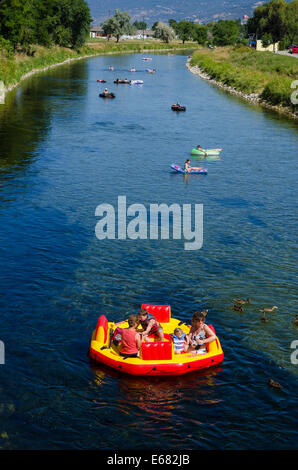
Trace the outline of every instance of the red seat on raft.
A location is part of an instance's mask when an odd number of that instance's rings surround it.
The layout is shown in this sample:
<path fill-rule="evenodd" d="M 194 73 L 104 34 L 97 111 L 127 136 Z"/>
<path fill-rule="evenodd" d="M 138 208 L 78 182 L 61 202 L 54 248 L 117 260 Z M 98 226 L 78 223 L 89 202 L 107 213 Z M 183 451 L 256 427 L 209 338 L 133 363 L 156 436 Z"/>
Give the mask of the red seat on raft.
<path fill-rule="evenodd" d="M 161 342 L 157 341 L 159 342 L 154 342 L 142 343 L 141 350 L 141 358 L 144 360 L 171 360 L 172 358 L 172 342 L 168 341 L 169 342 Z"/>
<path fill-rule="evenodd" d="M 155 317 L 158 322 L 163 323 L 169 323 L 171 318 L 171 309 L 170 305 L 158 305 L 146 304 L 142 304 L 141 307 L 146 309 L 148 313 L 151 313 Z"/>

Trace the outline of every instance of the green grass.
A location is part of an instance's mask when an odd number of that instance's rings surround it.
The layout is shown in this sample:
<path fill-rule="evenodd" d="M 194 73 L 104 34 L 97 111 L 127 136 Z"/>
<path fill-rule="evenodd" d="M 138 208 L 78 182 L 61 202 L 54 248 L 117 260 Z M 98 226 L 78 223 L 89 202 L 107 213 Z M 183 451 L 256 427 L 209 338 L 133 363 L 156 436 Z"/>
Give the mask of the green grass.
<path fill-rule="evenodd" d="M 46 48 L 39 46 L 33 46 L 36 51 L 33 57 L 22 54 L 17 54 L 12 57 L 6 57 L 0 52 L 0 79 L 6 88 L 19 82 L 23 75 L 33 70 L 43 68 L 51 65 L 60 63 L 70 58 L 79 58 L 83 56 L 87 56 L 114 53 L 118 53 L 141 52 L 147 49 L 154 50 L 172 50 L 192 47 L 188 44 L 174 43 L 167 44 L 155 41 L 123 41 L 118 43 L 111 41 L 94 39 L 87 42 L 88 43 L 77 51 L 71 49 L 59 47 Z"/>
<path fill-rule="evenodd" d="M 259 52 L 247 47 L 243 46 L 233 48 L 229 47 L 223 48 L 218 48 L 212 51 L 208 49 L 202 49 L 195 52 L 191 61 L 192 66 L 197 65 L 204 71 L 213 78 L 225 84 L 245 93 L 258 93 L 263 100 L 272 105 L 288 107 L 295 113 L 295 106 L 291 103 L 290 99 L 292 91 L 291 84 L 298 76 L 298 63 L 297 59 L 291 57 L 279 55 L 268 52 Z"/>

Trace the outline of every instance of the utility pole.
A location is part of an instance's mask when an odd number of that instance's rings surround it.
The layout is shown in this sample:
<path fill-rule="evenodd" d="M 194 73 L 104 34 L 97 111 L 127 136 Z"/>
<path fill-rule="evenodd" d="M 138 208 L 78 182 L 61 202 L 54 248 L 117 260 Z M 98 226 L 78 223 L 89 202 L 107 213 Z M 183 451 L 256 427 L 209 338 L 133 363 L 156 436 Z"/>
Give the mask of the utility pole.
<path fill-rule="evenodd" d="M 143 41 L 144 39 L 144 15 L 143 17 Z"/>

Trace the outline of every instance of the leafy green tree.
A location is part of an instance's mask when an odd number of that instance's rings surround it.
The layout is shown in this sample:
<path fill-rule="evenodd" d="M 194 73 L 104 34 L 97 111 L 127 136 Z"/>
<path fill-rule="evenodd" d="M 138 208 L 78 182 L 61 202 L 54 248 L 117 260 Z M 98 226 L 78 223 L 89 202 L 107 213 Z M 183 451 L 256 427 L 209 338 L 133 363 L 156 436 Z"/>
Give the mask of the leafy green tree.
<path fill-rule="evenodd" d="M 114 16 L 107 19 L 102 25 L 105 35 L 111 35 L 116 37 L 116 41 L 119 42 L 120 36 L 126 34 L 131 34 L 133 30 L 133 27 L 130 22 L 130 15 L 126 12 L 122 12 L 118 9 L 117 9 Z"/>
<path fill-rule="evenodd" d="M 159 22 L 157 21 L 154 23 L 153 24 L 151 28 L 154 32 L 155 31 L 157 26 Z"/>
<path fill-rule="evenodd" d="M 212 28 L 213 40 L 214 44 L 219 46 L 234 45 L 237 41 L 239 37 L 239 29 L 238 25 L 235 21 L 231 20 L 219 20 Z"/>
<path fill-rule="evenodd" d="M 176 30 L 176 26 L 178 25 L 177 21 L 173 19 L 169 19 L 168 22 L 169 26 L 175 30 Z"/>
<path fill-rule="evenodd" d="M 257 37 L 263 37 L 264 34 L 271 34 L 273 42 L 281 40 L 286 33 L 286 10 L 289 4 L 284 0 L 273 0 L 255 9 L 253 17 L 249 19 L 247 25 L 248 33 L 255 33 Z M 297 22 L 296 27 L 297 29 Z"/>
<path fill-rule="evenodd" d="M 190 40 L 192 37 L 194 26 L 195 25 L 191 22 L 185 20 L 181 20 L 175 27 L 175 31 L 178 36 L 181 41 L 182 39 L 182 41 L 184 45 L 185 41 Z"/>
<path fill-rule="evenodd" d="M 285 11 L 285 33 L 288 40 L 290 44 L 292 44 L 298 42 L 298 0 L 295 0 L 288 4 L 287 5 Z"/>
<path fill-rule="evenodd" d="M 9 40 L 15 49 L 19 46 L 28 51 L 32 51 L 31 44 L 38 43 L 48 46 L 55 44 L 76 48 L 80 47 L 85 41 L 89 32 L 90 24 L 91 20 L 89 8 L 85 0 L 0 0 L 0 33 L 5 39 Z"/>
<path fill-rule="evenodd" d="M 0 33 L 5 39 L 9 40 L 15 50 L 18 45 L 24 46 L 28 45 L 35 40 L 34 13 L 32 9 L 34 1 L 28 0 L 3 0 L 0 4 Z"/>
<path fill-rule="evenodd" d="M 268 8 L 267 32 L 272 35 L 273 42 L 276 42 L 282 39 L 285 34 L 286 30 L 285 25 L 285 12 L 287 5 L 286 0 L 273 0 L 267 4 Z"/>
<path fill-rule="evenodd" d="M 70 5 L 71 3 L 72 15 L 72 21 L 69 26 L 72 32 L 72 47 L 77 48 L 81 47 L 85 42 L 90 30 L 90 24 L 92 20 L 90 14 L 90 10 L 87 3 L 83 0 L 71 0 Z"/>
<path fill-rule="evenodd" d="M 165 23 L 161 22 L 158 22 L 155 28 L 155 37 L 159 39 L 160 39 L 166 43 L 168 43 L 175 38 L 175 33 L 173 29 Z"/>
<path fill-rule="evenodd" d="M 195 24 L 192 32 L 192 36 L 193 40 L 197 42 L 198 44 L 205 45 L 208 39 L 208 29 L 207 27 L 203 25 Z"/>
<path fill-rule="evenodd" d="M 133 24 L 134 27 L 138 30 L 143 30 L 147 29 L 147 23 L 144 21 L 135 21 Z"/>

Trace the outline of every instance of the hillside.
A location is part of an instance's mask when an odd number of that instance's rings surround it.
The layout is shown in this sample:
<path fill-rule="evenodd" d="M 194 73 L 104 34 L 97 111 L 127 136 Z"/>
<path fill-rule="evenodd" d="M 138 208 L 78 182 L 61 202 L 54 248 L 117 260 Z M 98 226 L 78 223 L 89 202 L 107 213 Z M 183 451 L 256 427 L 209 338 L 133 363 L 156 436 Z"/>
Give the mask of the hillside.
<path fill-rule="evenodd" d="M 94 24 L 99 24 L 104 21 L 107 17 L 112 16 L 117 8 L 128 11 L 132 18 L 132 21 L 144 19 L 150 27 L 156 21 L 167 21 L 172 18 L 177 20 L 186 19 L 205 23 L 209 21 L 221 19 L 236 19 L 243 16 L 244 14 L 251 15 L 255 7 L 264 3 L 264 1 L 250 0 L 184 0 L 182 3 L 181 0 L 145 0 L 140 0 L 136 3 L 135 0 L 87 0 L 91 10 L 91 14 Z"/>

